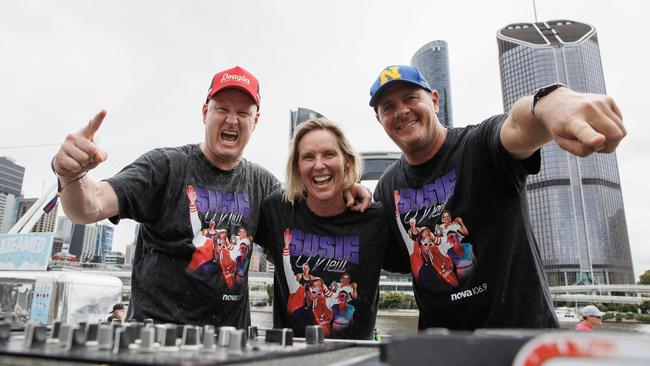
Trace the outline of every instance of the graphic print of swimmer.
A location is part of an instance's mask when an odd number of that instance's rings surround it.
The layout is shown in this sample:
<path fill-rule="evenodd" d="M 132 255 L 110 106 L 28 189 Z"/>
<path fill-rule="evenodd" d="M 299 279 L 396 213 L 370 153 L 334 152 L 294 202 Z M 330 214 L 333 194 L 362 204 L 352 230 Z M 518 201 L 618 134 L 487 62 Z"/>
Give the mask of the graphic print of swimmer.
<path fill-rule="evenodd" d="M 290 294 L 287 301 L 287 311 L 291 320 L 301 327 L 308 325 L 322 325 L 325 336 L 329 338 L 331 330 L 332 311 L 327 305 L 326 298 L 333 295 L 326 286 L 321 278 L 313 277 L 308 280 L 304 278 L 304 268 L 302 278 L 305 284 L 301 284 L 294 273 L 290 261 L 290 253 L 289 248 L 292 236 L 290 229 L 284 229 L 283 267 Z"/>
<path fill-rule="evenodd" d="M 412 272 L 415 278 L 419 283 L 424 284 L 432 282 L 438 282 L 438 277 L 453 287 L 459 287 L 459 282 L 453 270 L 453 261 L 447 255 L 447 253 L 442 253 L 439 248 L 441 241 L 439 238 L 434 237 L 429 228 L 425 227 L 419 228 L 415 227 L 415 221 L 411 222 L 411 227 L 407 233 L 402 224 L 399 209 L 399 191 L 394 190 L 395 208 L 395 214 L 398 228 L 408 251 Z"/>
<path fill-rule="evenodd" d="M 216 229 L 215 220 L 210 220 L 208 229 L 202 227 L 196 206 L 197 195 L 193 186 L 188 184 L 186 191 L 189 202 L 189 213 L 193 236 L 192 242 L 195 246 L 195 250 L 188 265 L 187 270 L 213 281 L 221 279 L 229 289 L 233 289 L 236 283 L 243 283 L 248 265 L 249 244 L 252 238 L 247 233 L 244 227 L 240 227 L 240 245 L 236 245 L 228 239 L 228 232 L 223 229 Z"/>

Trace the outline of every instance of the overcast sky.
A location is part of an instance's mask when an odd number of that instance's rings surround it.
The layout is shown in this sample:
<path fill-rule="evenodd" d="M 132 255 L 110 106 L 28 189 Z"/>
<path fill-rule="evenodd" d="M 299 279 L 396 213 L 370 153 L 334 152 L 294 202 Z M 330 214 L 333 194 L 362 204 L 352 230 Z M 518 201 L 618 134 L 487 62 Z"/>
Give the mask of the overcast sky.
<path fill-rule="evenodd" d="M 26 196 L 40 196 L 42 189 L 55 181 L 48 164 L 58 147 L 7 148 L 13 146 L 59 144 L 67 134 L 82 127 L 101 107 L 109 111 L 98 136 L 110 159 L 90 174 L 95 180 L 110 176 L 143 153 L 155 147 L 201 142 L 203 135 L 201 108 L 211 77 L 216 71 L 240 64 L 260 78 L 262 101 L 260 122 L 244 154 L 267 168 L 282 178 L 288 145 L 289 111 L 300 106 L 311 108 L 342 124 L 358 151 L 396 150 L 375 119 L 368 102 L 368 90 L 378 72 L 387 64 L 408 64 L 414 52 L 430 40 L 444 39 L 449 44 L 452 107 L 455 126 L 472 124 L 503 111 L 500 85 L 496 31 L 510 23 L 535 21 L 532 1 L 302 1 L 115 1 L 36 1 L 2 0 L 0 8 L 0 156 L 9 156 L 26 169 L 23 191 Z M 629 134 L 617 152 L 632 254 L 636 276 L 650 268 L 649 182 L 650 138 L 648 87 L 650 83 L 647 17 L 650 7 L 648 1 L 537 0 L 538 20 L 568 19 L 591 24 L 597 29 L 607 90 L 619 104 Z M 121 251 L 133 238 L 133 223 L 124 223 L 117 227 L 114 248 Z"/>

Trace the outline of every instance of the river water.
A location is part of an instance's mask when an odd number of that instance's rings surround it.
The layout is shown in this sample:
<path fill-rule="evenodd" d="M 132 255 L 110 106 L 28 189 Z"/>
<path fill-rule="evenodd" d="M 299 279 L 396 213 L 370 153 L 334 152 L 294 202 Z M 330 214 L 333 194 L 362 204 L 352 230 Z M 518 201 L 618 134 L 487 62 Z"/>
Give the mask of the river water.
<path fill-rule="evenodd" d="M 393 336 L 412 335 L 417 334 L 417 315 L 395 314 L 379 314 L 376 321 L 376 328 L 380 330 L 382 334 L 389 334 Z M 605 322 L 598 330 L 600 331 L 623 332 L 628 332 L 650 334 L 650 324 Z M 252 324 L 262 328 L 272 328 L 272 313 L 269 308 L 264 309 L 256 308 L 252 308 L 251 315 Z M 572 329 L 576 324 L 562 323 L 562 329 Z"/>

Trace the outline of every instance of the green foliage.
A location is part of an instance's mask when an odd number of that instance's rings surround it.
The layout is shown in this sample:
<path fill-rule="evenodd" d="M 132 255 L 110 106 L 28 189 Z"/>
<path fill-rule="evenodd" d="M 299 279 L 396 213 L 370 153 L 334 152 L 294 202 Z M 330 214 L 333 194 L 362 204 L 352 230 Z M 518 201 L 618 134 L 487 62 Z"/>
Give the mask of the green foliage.
<path fill-rule="evenodd" d="M 272 305 L 274 292 L 273 284 L 268 284 L 267 286 L 266 284 L 266 288 L 268 299 L 268 305 Z"/>
<path fill-rule="evenodd" d="M 618 304 L 608 303 L 606 304 L 599 304 L 597 307 L 602 310 L 608 312 L 618 312 L 625 313 L 630 312 L 637 313 L 638 309 L 637 305 L 631 304 Z"/>
<path fill-rule="evenodd" d="M 644 300 L 639 306 L 639 310 L 640 308 L 641 312 L 646 314 L 650 313 L 650 300 Z"/>
<path fill-rule="evenodd" d="M 380 294 L 379 305 L 379 309 L 413 309 L 417 308 L 413 295 L 406 294 L 397 292 L 383 292 Z"/>
<path fill-rule="evenodd" d="M 650 323 L 650 315 L 643 314 L 639 314 L 637 317 L 637 320 L 644 323 Z"/>
<path fill-rule="evenodd" d="M 650 270 L 648 270 L 644 272 L 639 278 L 638 284 L 650 285 Z"/>

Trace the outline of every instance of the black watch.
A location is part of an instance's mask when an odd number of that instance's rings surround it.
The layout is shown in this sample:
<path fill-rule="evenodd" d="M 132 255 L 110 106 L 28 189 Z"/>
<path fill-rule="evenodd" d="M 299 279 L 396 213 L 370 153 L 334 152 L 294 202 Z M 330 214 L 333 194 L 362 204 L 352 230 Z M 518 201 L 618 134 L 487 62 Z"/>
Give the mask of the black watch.
<path fill-rule="evenodd" d="M 534 117 L 535 115 L 535 107 L 539 100 L 557 89 L 561 87 L 565 87 L 567 86 L 561 83 L 555 83 L 540 88 L 534 93 L 533 98 L 531 109 L 531 112 Z"/>

